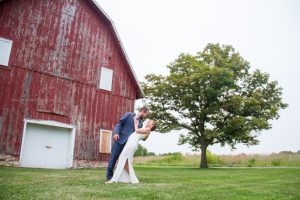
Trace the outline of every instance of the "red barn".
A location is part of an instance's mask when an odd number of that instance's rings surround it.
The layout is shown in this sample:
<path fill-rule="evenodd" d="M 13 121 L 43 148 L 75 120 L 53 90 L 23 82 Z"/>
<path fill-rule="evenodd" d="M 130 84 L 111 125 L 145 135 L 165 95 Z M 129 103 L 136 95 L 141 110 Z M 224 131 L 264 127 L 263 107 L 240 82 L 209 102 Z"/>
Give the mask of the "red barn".
<path fill-rule="evenodd" d="M 67 168 L 72 166 L 74 159 L 83 159 L 108 161 L 111 143 L 111 133 L 116 123 L 124 112 L 133 111 L 135 100 L 142 97 L 143 93 L 113 24 L 110 19 L 94 0 L 0 0 L 0 153 L 20 156 L 20 165 L 26 167 Z"/>

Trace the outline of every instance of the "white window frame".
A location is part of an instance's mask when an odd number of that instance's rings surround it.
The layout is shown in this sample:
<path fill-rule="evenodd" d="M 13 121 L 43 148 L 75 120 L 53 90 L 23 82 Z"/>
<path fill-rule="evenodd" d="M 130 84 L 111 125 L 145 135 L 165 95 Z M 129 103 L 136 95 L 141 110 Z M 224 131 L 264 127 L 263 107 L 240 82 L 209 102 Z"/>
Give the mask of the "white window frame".
<path fill-rule="evenodd" d="M 112 143 L 112 131 L 111 130 L 101 129 L 100 130 L 99 140 L 100 138 L 99 146 L 99 153 L 104 153 L 102 152 L 101 151 L 102 141 L 103 143 L 102 139 L 102 132 L 109 132 L 110 133 L 109 140 L 109 148 L 111 151 Z"/>
<path fill-rule="evenodd" d="M 101 69 L 99 77 L 99 82 L 98 89 L 100 89 L 108 91 L 112 91 L 112 86 L 113 74 L 113 70 L 105 67 L 101 67 Z M 105 77 L 109 75 L 111 77 Z"/>
<path fill-rule="evenodd" d="M 0 37 L 0 65 L 3 66 L 8 66 L 10 58 L 11 51 L 12 47 L 13 41 L 5 38 Z"/>

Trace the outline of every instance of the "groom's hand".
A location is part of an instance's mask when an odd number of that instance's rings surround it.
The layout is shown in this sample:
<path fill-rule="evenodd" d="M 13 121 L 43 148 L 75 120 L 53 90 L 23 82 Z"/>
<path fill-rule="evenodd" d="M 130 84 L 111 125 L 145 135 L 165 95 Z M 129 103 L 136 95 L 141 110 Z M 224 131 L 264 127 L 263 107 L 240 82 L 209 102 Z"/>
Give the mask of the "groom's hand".
<path fill-rule="evenodd" d="M 114 134 L 113 136 L 113 140 L 116 141 L 119 139 L 119 135 L 118 134 Z"/>

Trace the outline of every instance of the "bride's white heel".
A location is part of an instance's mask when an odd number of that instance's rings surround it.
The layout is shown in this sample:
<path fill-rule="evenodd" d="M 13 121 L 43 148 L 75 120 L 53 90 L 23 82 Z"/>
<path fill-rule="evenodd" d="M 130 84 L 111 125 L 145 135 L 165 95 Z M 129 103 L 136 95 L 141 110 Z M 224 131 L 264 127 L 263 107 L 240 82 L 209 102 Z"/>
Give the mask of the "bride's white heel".
<path fill-rule="evenodd" d="M 114 182 L 110 180 L 111 181 L 106 181 L 105 184 L 113 184 Z"/>

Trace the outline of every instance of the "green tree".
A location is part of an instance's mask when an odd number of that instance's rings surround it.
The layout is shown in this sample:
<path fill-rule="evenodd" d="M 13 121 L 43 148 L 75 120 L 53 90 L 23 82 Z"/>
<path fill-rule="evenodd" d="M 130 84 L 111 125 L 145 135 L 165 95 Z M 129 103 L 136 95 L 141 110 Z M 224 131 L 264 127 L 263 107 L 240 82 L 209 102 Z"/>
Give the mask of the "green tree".
<path fill-rule="evenodd" d="M 208 44 L 203 51 L 194 56 L 189 54 L 182 54 L 173 62 L 167 66 L 170 71 L 169 75 L 165 76 L 152 74 L 146 76 L 146 81 L 142 83 L 145 93 L 145 100 L 152 112 L 152 117 L 157 120 L 158 127 L 158 131 L 163 132 L 184 129 L 188 131 L 186 135 L 180 134 L 179 144 L 189 143 L 194 150 L 201 150 L 201 158 L 200 167 L 204 168 L 208 167 L 206 154 L 207 146 L 219 143 L 223 146 L 228 143 L 233 150 L 238 142 L 248 145 L 254 145 L 258 143 L 257 137 L 262 130 L 271 128 L 271 120 L 279 118 L 279 110 L 287 107 L 287 104 L 282 102 L 282 89 L 276 81 L 270 81 L 268 73 L 263 73 L 259 70 L 250 71 L 250 64 L 237 53 L 232 46 L 215 44 Z"/>
<path fill-rule="evenodd" d="M 153 156 L 156 154 L 152 152 L 148 152 L 148 150 L 146 148 L 139 144 L 137 149 L 134 155 L 135 156 Z"/>

